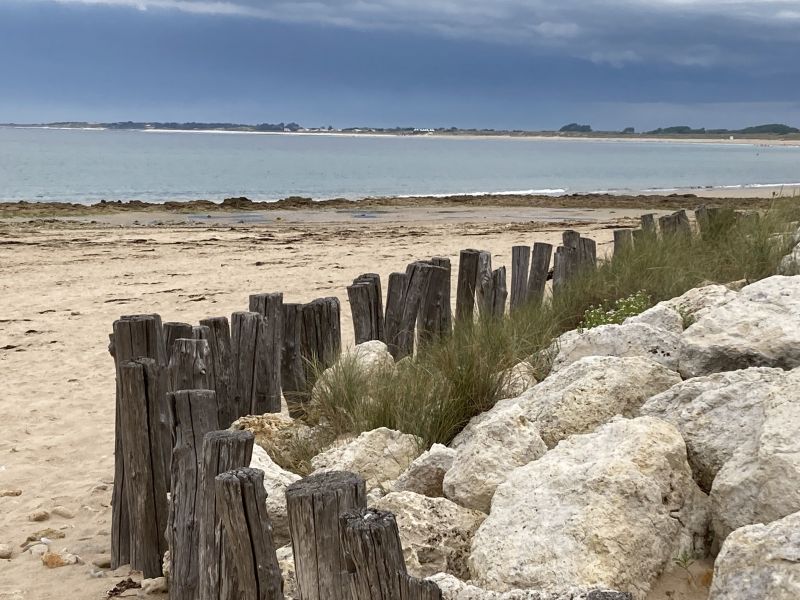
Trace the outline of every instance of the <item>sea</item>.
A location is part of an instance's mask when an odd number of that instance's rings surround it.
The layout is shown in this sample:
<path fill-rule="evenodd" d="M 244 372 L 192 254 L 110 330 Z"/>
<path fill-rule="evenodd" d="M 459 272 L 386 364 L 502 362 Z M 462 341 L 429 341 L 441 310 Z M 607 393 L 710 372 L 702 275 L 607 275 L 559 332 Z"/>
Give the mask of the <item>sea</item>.
<path fill-rule="evenodd" d="M 567 139 L 491 138 L 472 137 L 267 134 L 217 132 L 131 131 L 82 129 L 0 128 L 0 201 L 44 201 L 94 203 L 103 200 L 138 200 L 152 202 L 205 199 L 215 201 L 242 196 L 255 200 L 276 200 L 297 195 L 314 199 L 473 194 L 527 194 L 626 193 L 701 188 L 782 187 L 800 183 L 800 147 L 751 144 Z"/>

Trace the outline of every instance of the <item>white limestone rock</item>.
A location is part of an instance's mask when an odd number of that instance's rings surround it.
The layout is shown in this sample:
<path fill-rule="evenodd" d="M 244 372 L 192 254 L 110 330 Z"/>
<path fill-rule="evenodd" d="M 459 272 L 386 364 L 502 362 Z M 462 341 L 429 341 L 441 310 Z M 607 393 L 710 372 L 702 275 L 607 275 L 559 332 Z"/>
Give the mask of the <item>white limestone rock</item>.
<path fill-rule="evenodd" d="M 496 490 L 490 514 L 475 534 L 469 561 L 470 572 L 477 585 L 493 591 L 532 589 L 562 594 L 570 588 L 605 587 L 631 593 L 636 600 L 644 599 L 654 579 L 683 551 L 703 552 L 706 535 L 709 500 L 692 479 L 683 438 L 672 424 L 649 417 L 618 419 L 589 434 L 569 437 L 538 460 L 516 470 Z"/>
<path fill-rule="evenodd" d="M 800 510 L 800 412 L 800 369 L 795 369 L 787 374 L 782 385 L 775 387 L 763 404 L 763 419 L 757 432 L 750 440 L 744 440 L 740 448 L 724 465 L 715 478 L 711 489 L 712 519 L 715 536 L 720 543 L 730 532 L 746 525 L 771 522 Z"/>
<path fill-rule="evenodd" d="M 442 482 L 445 474 L 452 466 L 457 451 L 440 444 L 434 444 L 429 450 L 418 456 L 391 486 L 392 491 L 397 492 L 409 491 L 431 497 L 443 497 Z"/>
<path fill-rule="evenodd" d="M 791 276 L 800 275 L 800 243 L 794 247 L 792 251 L 781 259 L 778 268 L 778 274 L 780 275 Z"/>
<path fill-rule="evenodd" d="M 629 417 L 638 416 L 639 409 L 647 399 L 678 384 L 681 380 L 677 373 L 648 358 L 638 357 L 589 356 L 581 359 L 550 376 L 515 401 L 523 410 L 523 414 L 534 422 L 548 448 L 552 448 L 561 440 L 573 434 L 587 433 L 618 415 Z"/>
<path fill-rule="evenodd" d="M 538 383 L 532 373 L 532 368 L 530 364 L 526 362 L 521 362 L 513 367 L 505 371 L 505 392 L 508 397 L 515 397 L 520 395 Z"/>
<path fill-rule="evenodd" d="M 361 475 L 365 480 L 367 489 L 378 487 L 389 489 L 391 482 L 399 477 L 422 452 L 422 441 L 415 436 L 388 429 L 384 427 L 363 433 L 353 440 L 336 445 L 313 458 L 311 463 L 316 472 L 335 471 L 350 471 Z"/>
<path fill-rule="evenodd" d="M 800 596 L 800 511 L 767 525 L 759 524 L 743 527 L 733 532 L 726 540 L 715 562 L 714 575 L 710 592 L 709 600 L 797 600 Z"/>
<path fill-rule="evenodd" d="M 494 592 L 483 589 L 445 573 L 438 573 L 426 579 L 437 584 L 443 595 L 443 600 L 631 600 L 631 595 L 627 593 L 601 589 L 583 590 L 574 589 L 560 593 L 553 593 L 530 590 L 513 590 L 505 592 Z"/>
<path fill-rule="evenodd" d="M 800 365 L 800 277 L 773 276 L 745 287 L 734 299 L 706 313 L 684 332 L 681 339 L 679 370 L 685 378 L 696 377 L 716 372 L 729 371 L 755 366 L 777 367 L 790 369 Z"/>
<path fill-rule="evenodd" d="M 325 370 L 316 381 L 311 393 L 312 402 L 319 398 L 319 390 L 332 381 L 338 369 L 342 369 L 342 365 L 355 366 L 366 375 L 378 375 L 382 372 L 395 368 L 395 362 L 385 343 L 378 340 L 372 340 L 343 351 L 337 362 Z"/>
<path fill-rule="evenodd" d="M 542 456 L 547 449 L 535 425 L 519 405 L 505 400 L 480 417 L 478 421 L 470 426 L 467 435 L 463 436 L 456 450 L 452 467 L 444 474 L 443 489 L 445 497 L 463 506 L 488 513 L 492 497 L 498 485 L 504 481 L 512 470 Z"/>
<path fill-rule="evenodd" d="M 646 357 L 673 370 L 677 370 L 680 342 L 679 335 L 671 331 L 657 328 L 643 322 L 632 322 L 620 325 L 604 325 L 585 330 L 573 330 L 562 335 L 553 343 L 553 350 L 557 352 L 552 367 L 552 372 L 558 372 L 582 358 L 589 356 Z"/>
<path fill-rule="evenodd" d="M 302 478 L 297 475 L 283 469 L 273 462 L 265 450 L 259 444 L 254 444 L 250 467 L 264 471 L 264 485 L 267 495 L 267 510 L 273 529 L 273 537 L 276 544 L 285 544 L 290 540 L 285 493 L 287 487 Z"/>
<path fill-rule="evenodd" d="M 689 290 L 681 296 L 665 301 L 659 304 L 672 308 L 682 316 L 682 320 L 695 321 L 718 308 L 726 304 L 738 296 L 738 292 L 731 289 L 727 286 L 718 284 L 711 284 Z"/>
<path fill-rule="evenodd" d="M 697 482 L 704 491 L 708 492 L 715 477 L 725 463 L 745 444 L 753 443 L 759 434 L 764 420 L 764 405 L 772 393 L 783 384 L 787 372 L 771 368 L 752 368 L 744 370 L 720 373 L 686 380 L 651 398 L 642 406 L 640 414 L 660 418 L 674 424 L 686 441 L 689 461 Z"/>
<path fill-rule="evenodd" d="M 411 575 L 422 578 L 441 572 L 448 572 L 460 577 L 466 576 L 468 572 L 466 562 L 474 532 L 486 517 L 482 513 L 464 508 L 444 498 L 432 498 L 411 492 L 395 492 L 387 495 L 374 504 L 375 508 L 392 512 L 396 518 L 407 567 Z"/>
<path fill-rule="evenodd" d="M 639 314 L 628 318 L 623 323 L 623 325 L 629 325 L 635 323 L 642 323 L 658 329 L 670 332 L 677 335 L 681 334 L 684 328 L 684 319 L 680 312 L 671 305 L 665 302 L 661 302 Z"/>

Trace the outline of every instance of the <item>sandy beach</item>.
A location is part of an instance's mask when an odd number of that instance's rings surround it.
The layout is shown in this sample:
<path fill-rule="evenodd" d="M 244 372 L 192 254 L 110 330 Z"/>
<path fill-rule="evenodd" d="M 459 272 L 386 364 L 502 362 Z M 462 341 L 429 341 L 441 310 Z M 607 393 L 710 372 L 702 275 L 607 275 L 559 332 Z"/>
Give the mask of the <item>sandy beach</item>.
<path fill-rule="evenodd" d="M 403 269 L 409 261 L 443 254 L 455 260 L 462 248 L 490 249 L 496 265 L 510 265 L 511 246 L 539 241 L 557 242 L 568 224 L 597 240 L 600 253 L 609 247 L 615 225 L 633 223 L 643 211 L 635 208 L 552 209 L 497 207 L 464 210 L 394 209 L 365 216 L 364 212 L 288 210 L 248 220 L 253 213 L 230 213 L 204 218 L 164 213 L 119 213 L 64 219 L 0 220 L 0 290 L 4 304 L 0 316 L 0 368 L 4 379 L 0 405 L 0 543 L 13 547 L 13 559 L 0 562 L 0 600 L 99 599 L 130 572 L 125 567 L 113 572 L 98 568 L 109 556 L 114 434 L 114 370 L 106 345 L 112 322 L 121 315 L 158 312 L 165 321 L 196 321 L 245 309 L 250 293 L 282 291 L 287 302 L 302 302 L 333 294 L 342 300 L 344 343 L 352 343 L 352 329 L 345 287 L 362 272 L 377 271 L 385 282 L 390 272 Z M 21 548 L 29 537 L 49 537 L 53 548 L 78 555 L 84 563 L 51 570 Z M 672 573 L 656 587 L 652 599 L 704 599 L 704 590 L 690 590 L 681 575 Z M 697 564 L 698 580 L 708 576 L 708 566 Z M 44 521 L 31 520 L 39 510 L 50 514 Z"/>

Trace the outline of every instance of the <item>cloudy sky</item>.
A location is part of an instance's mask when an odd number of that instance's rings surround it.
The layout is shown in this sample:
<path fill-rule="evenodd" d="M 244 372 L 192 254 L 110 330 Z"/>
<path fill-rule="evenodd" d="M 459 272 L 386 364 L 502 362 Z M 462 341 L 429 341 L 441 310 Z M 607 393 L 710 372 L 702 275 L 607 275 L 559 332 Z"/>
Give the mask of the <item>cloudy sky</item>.
<path fill-rule="evenodd" d="M 800 123 L 800 0 L 226 0 L 0 0 L 0 121 L 33 122 L 57 120 L 186 120 L 256 122 L 296 121 L 307 126 L 393 125 L 549 129 L 573 120 L 608 129 L 630 126 L 643 129 L 679 124 L 731 128 L 766 122 Z"/>

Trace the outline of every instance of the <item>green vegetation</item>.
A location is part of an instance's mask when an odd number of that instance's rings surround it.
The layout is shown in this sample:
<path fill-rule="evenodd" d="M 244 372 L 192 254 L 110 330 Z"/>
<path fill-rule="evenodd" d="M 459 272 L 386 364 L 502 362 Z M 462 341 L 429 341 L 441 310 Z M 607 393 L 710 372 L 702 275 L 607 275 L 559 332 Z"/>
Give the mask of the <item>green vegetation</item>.
<path fill-rule="evenodd" d="M 415 357 L 402 360 L 394 367 L 366 373 L 352 360 L 345 360 L 318 384 L 308 420 L 332 430 L 333 435 L 354 434 L 383 426 L 419 435 L 426 445 L 450 442 L 472 417 L 486 410 L 505 396 L 509 378 L 505 371 L 525 360 L 540 380 L 548 373 L 554 338 L 585 323 L 615 322 L 648 306 L 679 295 L 692 288 L 710 282 L 754 281 L 774 274 L 780 258 L 789 251 L 789 243 L 774 235 L 800 216 L 800 208 L 795 205 L 775 206 L 757 219 L 730 220 L 731 225 L 700 236 L 675 235 L 663 239 L 652 236 L 637 241 L 637 247 L 576 276 L 564 291 L 540 307 L 530 306 L 503 319 L 489 319 L 457 326 L 451 336 L 420 349 Z M 591 312 L 597 306 L 613 306 L 611 316 Z"/>
<path fill-rule="evenodd" d="M 577 123 L 571 123 L 564 126 L 558 131 L 564 133 L 589 133 L 593 131 L 590 125 L 581 125 Z"/>
<path fill-rule="evenodd" d="M 800 129 L 795 128 L 784 124 L 766 124 L 733 130 L 729 129 L 712 129 L 700 128 L 694 129 L 688 126 L 675 126 L 664 128 L 660 128 L 646 132 L 649 135 L 758 135 L 787 135 L 800 133 Z"/>
<path fill-rule="evenodd" d="M 641 313 L 651 306 L 650 297 L 644 292 L 640 290 L 632 295 L 609 302 L 605 302 L 597 306 L 592 306 L 584 312 L 583 319 L 578 328 L 582 330 L 589 329 L 603 325 L 612 324 L 620 324 L 629 317 L 637 315 Z"/>

